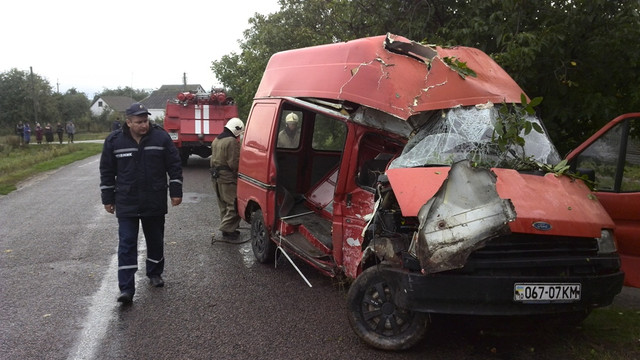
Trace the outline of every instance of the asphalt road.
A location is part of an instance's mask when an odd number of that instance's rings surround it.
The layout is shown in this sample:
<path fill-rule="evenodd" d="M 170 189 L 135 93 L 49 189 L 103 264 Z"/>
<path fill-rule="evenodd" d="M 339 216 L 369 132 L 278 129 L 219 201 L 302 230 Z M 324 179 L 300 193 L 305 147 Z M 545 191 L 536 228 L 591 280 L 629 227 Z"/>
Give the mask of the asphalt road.
<path fill-rule="evenodd" d="M 345 316 L 345 287 L 338 280 L 325 277 L 300 263 L 296 263 L 314 287 L 308 287 L 290 264 L 281 261 L 277 267 L 255 263 L 249 242 L 233 244 L 211 241 L 219 216 L 209 178 L 207 160 L 191 157 L 189 166 L 184 169 L 185 189 L 183 204 L 168 211 L 166 226 L 164 288 L 151 288 L 144 276 L 139 276 L 133 306 L 122 306 L 115 301 L 118 294 L 116 275 L 117 224 L 115 217 L 105 212 L 100 202 L 98 160 L 95 156 L 25 182 L 18 190 L 0 199 L 0 359 L 365 359 L 382 358 L 407 359 L 496 359 L 496 340 L 503 358 L 556 358 L 548 344 L 549 338 L 535 339 L 527 333 L 512 333 L 500 340 L 479 336 L 477 332 L 459 332 L 445 326 L 430 332 L 424 342 L 409 351 L 397 353 L 382 352 L 363 345 L 350 328 Z M 626 289 L 620 298 L 632 307 L 640 304 L 637 289 Z M 466 327 L 466 321 L 452 320 L 447 324 L 459 330 Z M 249 227 L 241 223 L 242 240 L 248 240 Z M 144 259 L 141 255 L 139 275 L 144 275 Z M 530 354 L 524 349 L 538 348 L 536 353 Z M 144 256 L 144 240 L 138 246 Z"/>

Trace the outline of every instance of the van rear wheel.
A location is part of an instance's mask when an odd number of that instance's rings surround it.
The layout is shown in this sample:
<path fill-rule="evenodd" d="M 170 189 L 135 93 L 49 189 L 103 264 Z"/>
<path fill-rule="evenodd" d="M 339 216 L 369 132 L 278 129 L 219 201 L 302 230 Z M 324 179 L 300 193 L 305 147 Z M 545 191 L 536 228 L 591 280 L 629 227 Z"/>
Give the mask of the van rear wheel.
<path fill-rule="evenodd" d="M 265 225 L 263 214 L 261 210 L 255 210 L 251 216 L 251 244 L 254 255 L 258 262 L 263 263 L 273 261 L 275 254 L 275 244 L 270 239 L 268 231 Z"/>
<path fill-rule="evenodd" d="M 412 311 L 398 307 L 394 302 L 394 291 L 393 284 L 383 276 L 384 270 L 378 266 L 374 266 L 365 270 L 352 284 L 347 294 L 348 314 L 350 324 L 355 333 L 368 345 L 385 350 L 402 350 L 410 348 L 423 338 L 428 326 L 428 318 L 426 314 Z"/>

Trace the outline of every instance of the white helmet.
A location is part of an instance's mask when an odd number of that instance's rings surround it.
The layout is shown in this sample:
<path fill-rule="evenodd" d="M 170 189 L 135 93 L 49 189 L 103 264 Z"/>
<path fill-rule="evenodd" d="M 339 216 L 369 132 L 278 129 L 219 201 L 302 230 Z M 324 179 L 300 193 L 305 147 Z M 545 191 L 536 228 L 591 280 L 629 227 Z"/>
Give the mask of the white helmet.
<path fill-rule="evenodd" d="M 288 114 L 285 119 L 285 122 L 288 123 L 292 122 L 297 124 L 299 120 L 298 115 L 292 112 Z"/>
<path fill-rule="evenodd" d="M 231 118 L 224 127 L 228 129 L 237 137 L 244 132 L 244 123 L 238 118 Z"/>

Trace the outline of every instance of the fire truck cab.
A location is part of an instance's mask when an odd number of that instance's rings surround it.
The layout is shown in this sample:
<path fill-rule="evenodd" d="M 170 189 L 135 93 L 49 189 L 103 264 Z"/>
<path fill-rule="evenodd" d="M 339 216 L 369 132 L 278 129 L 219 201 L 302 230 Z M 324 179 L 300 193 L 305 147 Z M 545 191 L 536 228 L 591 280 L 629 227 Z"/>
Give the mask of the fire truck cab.
<path fill-rule="evenodd" d="M 164 128 L 168 132 L 179 151 L 183 167 L 187 165 L 189 156 L 195 154 L 205 158 L 211 155 L 211 143 L 223 130 L 224 126 L 228 120 L 234 117 L 238 117 L 238 109 L 233 98 L 228 96 L 222 89 L 214 89 L 209 93 L 197 93 L 185 92 L 177 94 L 176 98 L 167 102 L 164 123 Z"/>

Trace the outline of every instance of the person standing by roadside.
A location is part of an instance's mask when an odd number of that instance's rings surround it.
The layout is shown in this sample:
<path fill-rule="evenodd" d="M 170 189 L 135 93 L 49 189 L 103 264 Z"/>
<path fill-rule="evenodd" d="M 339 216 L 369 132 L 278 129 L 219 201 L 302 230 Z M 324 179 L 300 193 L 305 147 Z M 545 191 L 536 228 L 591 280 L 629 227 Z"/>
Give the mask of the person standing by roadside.
<path fill-rule="evenodd" d="M 239 224 L 241 219 L 237 211 L 237 182 L 239 161 L 240 145 L 238 138 L 244 131 L 244 123 L 238 118 L 232 118 L 227 123 L 221 134 L 214 139 L 211 146 L 212 152 L 210 163 L 210 167 L 212 178 L 212 183 L 217 195 L 221 221 L 219 227 L 223 238 L 231 240 L 237 239 L 240 233 L 238 230 Z"/>
<path fill-rule="evenodd" d="M 29 123 L 25 123 L 23 128 L 23 132 L 24 144 L 27 145 L 28 145 L 30 141 L 31 131 Z"/>
<path fill-rule="evenodd" d="M 63 140 L 64 129 L 63 125 L 59 122 L 58 121 L 56 131 L 58 138 L 60 144 L 62 144 Z"/>
<path fill-rule="evenodd" d="M 66 130 L 68 137 L 68 143 L 72 143 L 74 142 L 75 126 L 73 122 L 71 121 L 69 121 L 66 126 Z"/>
<path fill-rule="evenodd" d="M 119 229 L 118 264 L 118 278 L 120 293 L 116 301 L 126 304 L 131 303 L 135 292 L 135 274 L 138 268 L 137 261 L 137 249 L 139 226 L 141 222 L 147 248 L 146 273 L 152 287 L 164 287 L 164 281 L 161 276 L 164 270 L 164 232 L 165 216 L 168 211 L 167 200 L 167 189 L 172 206 L 178 206 L 182 201 L 182 184 L 183 180 L 181 162 L 178 152 L 169 135 L 158 125 L 149 123 L 147 108 L 143 104 L 134 103 L 126 111 L 126 120 L 123 128 L 112 132 L 105 140 L 100 161 L 100 178 L 101 200 L 106 211 L 117 216 Z"/>
<path fill-rule="evenodd" d="M 43 130 L 39 123 L 36 123 L 35 131 L 37 144 L 42 144 L 43 134 Z"/>
<path fill-rule="evenodd" d="M 121 124 L 119 116 L 112 124 L 112 129 L 110 130 L 114 131 L 117 130 L 121 128 Z"/>
<path fill-rule="evenodd" d="M 45 127 L 44 128 L 44 133 L 47 144 L 50 144 L 52 141 L 53 143 L 53 131 L 50 123 L 47 123 Z"/>
<path fill-rule="evenodd" d="M 16 126 L 15 132 L 19 139 L 19 143 L 21 146 L 24 142 L 24 126 L 21 120 Z"/>

